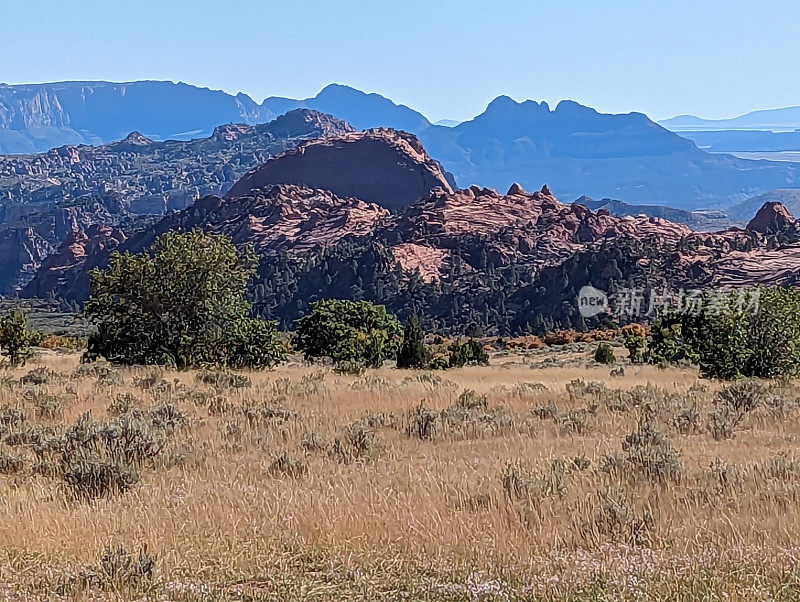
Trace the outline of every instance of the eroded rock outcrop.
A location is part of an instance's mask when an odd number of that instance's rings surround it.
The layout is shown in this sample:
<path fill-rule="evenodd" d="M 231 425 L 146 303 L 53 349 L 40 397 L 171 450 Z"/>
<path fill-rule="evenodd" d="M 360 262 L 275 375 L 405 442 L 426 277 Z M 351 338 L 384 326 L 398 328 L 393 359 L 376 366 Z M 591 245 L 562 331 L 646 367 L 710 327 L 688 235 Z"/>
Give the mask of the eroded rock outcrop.
<path fill-rule="evenodd" d="M 228 195 L 232 198 L 245 195 L 253 190 L 277 184 L 295 184 L 326 189 L 341 197 L 355 197 L 394 210 L 404 208 L 437 187 L 447 192 L 453 192 L 454 183 L 438 162 L 432 159 L 414 135 L 388 129 L 376 129 L 317 139 L 300 145 L 270 160 L 249 172 L 233 186 Z"/>
<path fill-rule="evenodd" d="M 127 239 L 123 231 L 117 228 L 101 225 L 92 225 L 83 230 L 73 230 L 64 240 L 56 251 L 43 260 L 35 278 L 24 287 L 22 295 L 28 297 L 43 297 L 56 290 L 61 298 L 86 298 L 89 288 L 89 270 L 104 264 L 107 259 L 107 251 L 115 249 Z"/>
<path fill-rule="evenodd" d="M 155 224 L 128 237 L 118 229 L 98 226 L 72 233 L 55 253 L 44 261 L 36 276 L 23 290 L 23 296 L 42 296 L 51 292 L 60 297 L 72 300 L 83 300 L 89 295 L 89 282 L 85 272 L 96 266 L 106 264 L 113 250 L 139 252 L 150 247 L 160 235 L 170 230 L 185 231 L 197 228 L 228 236 L 238 246 L 251 245 L 258 254 L 265 255 L 285 252 L 292 256 L 306 256 L 333 246 L 346 236 L 361 236 L 372 234 L 390 213 L 385 208 L 354 198 L 341 198 L 328 191 L 292 185 L 277 185 L 242 197 L 223 199 L 217 196 L 204 197 L 185 210 L 165 217 Z"/>
<path fill-rule="evenodd" d="M 766 234 L 774 234 L 784 231 L 795 226 L 796 222 L 795 218 L 783 204 L 778 202 L 766 202 L 747 225 L 745 229 Z"/>
<path fill-rule="evenodd" d="M 540 267 L 557 263 L 590 244 L 601 240 L 624 236 L 644 238 L 653 235 L 672 241 L 691 235 L 689 228 L 656 218 L 638 217 L 616 218 L 606 213 L 596 213 L 581 205 L 563 204 L 557 200 L 546 185 L 539 192 L 527 193 L 518 185 L 513 185 L 506 196 L 494 190 L 475 186 L 451 194 L 437 189 L 407 209 L 395 222 L 389 238 L 398 238 L 407 244 L 415 245 L 416 252 L 410 253 L 402 246 L 396 256 L 404 269 L 411 271 L 418 269 L 426 280 L 430 281 L 439 277 L 449 269 L 451 252 L 473 247 L 476 253 L 485 255 L 490 263 L 504 265 L 514 262 L 534 264 Z"/>

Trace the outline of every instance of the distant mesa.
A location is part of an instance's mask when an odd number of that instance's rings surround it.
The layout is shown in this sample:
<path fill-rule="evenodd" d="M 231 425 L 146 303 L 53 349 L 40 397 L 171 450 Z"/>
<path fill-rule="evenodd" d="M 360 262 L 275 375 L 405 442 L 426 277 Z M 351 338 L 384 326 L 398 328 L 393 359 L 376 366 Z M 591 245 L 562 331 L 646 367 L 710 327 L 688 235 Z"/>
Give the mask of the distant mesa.
<path fill-rule="evenodd" d="M 345 120 L 358 129 L 369 129 L 379 127 L 386 127 L 418 134 L 432 125 L 424 115 L 402 104 L 397 104 L 385 97 L 375 93 L 366 93 L 349 86 L 334 83 L 323 88 L 315 97 L 299 100 L 280 97 L 271 97 L 266 99 L 262 106 L 277 114 L 296 108 L 307 108 L 330 114 Z"/>
<path fill-rule="evenodd" d="M 584 194 L 597 198 L 613 196 L 631 204 L 672 205 L 681 209 L 713 208 L 719 209 L 770 189 L 790 187 L 800 180 L 800 164 L 753 161 L 706 153 L 690 141 L 656 124 L 641 113 L 603 114 L 572 101 L 561 101 L 554 110 L 543 102 L 517 102 L 507 96 L 500 96 L 491 102 L 483 113 L 454 127 L 434 127 L 424 130 L 419 136 L 429 153 L 443 164 L 462 188 L 475 183 L 505 191 L 514 181 L 531 190 L 545 181 L 562 198 L 576 198 Z"/>

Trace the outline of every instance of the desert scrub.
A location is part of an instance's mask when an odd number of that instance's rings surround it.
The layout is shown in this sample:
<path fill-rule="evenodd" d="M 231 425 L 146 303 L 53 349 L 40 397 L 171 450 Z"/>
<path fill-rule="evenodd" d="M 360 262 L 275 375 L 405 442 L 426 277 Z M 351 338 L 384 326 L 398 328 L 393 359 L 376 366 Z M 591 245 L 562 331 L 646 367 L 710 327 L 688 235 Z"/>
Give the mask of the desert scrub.
<path fill-rule="evenodd" d="M 137 553 L 130 553 L 124 545 L 106 546 L 98 564 L 87 567 L 83 567 L 76 571 L 68 573 L 57 586 L 57 591 L 63 595 L 80 595 L 98 589 L 131 596 L 145 594 L 151 591 L 155 585 L 155 575 L 156 559 L 147 552 L 147 546 L 143 546 Z"/>
<path fill-rule="evenodd" d="M 334 440 L 329 450 L 329 456 L 344 464 L 361 461 L 368 461 L 373 459 L 380 453 L 382 446 L 381 442 L 374 430 L 359 420 L 345 427 Z"/>
<path fill-rule="evenodd" d="M 203 370 L 194 375 L 197 382 L 205 384 L 221 390 L 228 389 L 238 389 L 247 388 L 252 386 L 251 380 L 248 376 L 234 373 L 234 372 L 214 370 Z"/>
<path fill-rule="evenodd" d="M 5 475 L 9 475 L 18 473 L 22 471 L 25 465 L 25 458 L 21 455 L 12 453 L 4 449 L 0 449 L 0 474 Z"/>
<path fill-rule="evenodd" d="M 439 418 L 438 413 L 430 410 L 420 403 L 411 413 L 406 430 L 407 434 L 411 437 L 415 437 L 424 440 L 431 440 L 435 438 L 436 432 L 436 426 Z"/>
<path fill-rule="evenodd" d="M 702 423 L 700 413 L 696 405 L 693 405 L 683 408 L 675 415 L 672 421 L 673 428 L 680 434 L 699 434 L 702 430 Z"/>
<path fill-rule="evenodd" d="M 64 408 L 63 397 L 50 394 L 40 391 L 33 392 L 26 398 L 31 402 L 35 410 L 36 416 L 38 420 L 56 421 L 62 419 L 64 415 Z"/>
<path fill-rule="evenodd" d="M 284 476 L 292 478 L 298 478 L 304 476 L 308 473 L 308 466 L 303 460 L 292 457 L 288 453 L 284 451 L 273 459 L 268 469 L 269 474 L 276 476 Z"/>
<path fill-rule="evenodd" d="M 736 430 L 748 414 L 757 408 L 765 399 L 766 389 L 762 384 L 754 380 L 744 380 L 732 384 L 720 390 L 715 397 L 715 409 L 709 413 L 708 429 L 714 439 L 721 440 L 733 438 Z"/>
<path fill-rule="evenodd" d="M 595 381 L 591 381 L 587 382 L 582 379 L 574 379 L 565 385 L 571 401 L 577 401 L 589 399 L 597 401 L 605 394 L 607 390 L 605 384 Z"/>
<path fill-rule="evenodd" d="M 145 462 L 159 455 L 165 448 L 168 440 L 185 420 L 183 413 L 168 405 L 161 405 L 142 412 L 131 413 L 108 421 L 94 420 L 88 412 L 81 415 L 75 423 L 59 435 L 37 440 L 32 446 L 37 456 L 37 465 L 40 473 L 59 477 L 67 495 L 77 500 L 89 500 L 124 493 L 140 480 L 140 472 Z"/>
<path fill-rule="evenodd" d="M 651 422 L 642 422 L 637 430 L 626 436 L 622 444 L 623 454 L 610 454 L 605 457 L 601 465 L 601 470 L 622 479 L 633 480 L 643 478 L 655 484 L 675 483 L 680 480 L 682 472 L 681 455 L 655 425 Z"/>
<path fill-rule="evenodd" d="M 302 418 L 297 411 L 286 408 L 282 406 L 263 401 L 247 401 L 240 408 L 241 413 L 250 428 L 280 424 L 290 421 L 298 421 Z"/>
<path fill-rule="evenodd" d="M 579 408 L 570 410 L 564 414 L 556 416 L 554 420 L 559 427 L 562 433 L 567 434 L 585 435 L 594 429 L 596 422 L 597 406 L 593 405 L 586 408 Z"/>
<path fill-rule="evenodd" d="M 141 402 L 133 395 L 129 392 L 118 393 L 110 403 L 107 409 L 107 413 L 111 416 L 120 416 L 131 412 L 137 409 L 141 408 Z"/>
<path fill-rule="evenodd" d="M 30 371 L 25 375 L 20 378 L 20 383 L 24 385 L 45 386 L 62 384 L 65 380 L 64 375 L 40 366 Z"/>
<path fill-rule="evenodd" d="M 516 427 L 513 417 L 504 407 L 490 407 L 487 394 L 477 394 L 474 390 L 465 389 L 448 408 L 441 411 L 438 415 L 438 427 L 440 434 L 461 439 L 472 439 L 498 435 Z"/>
<path fill-rule="evenodd" d="M 594 548 L 607 541 L 634 546 L 643 546 L 650 543 L 656 523 L 656 514 L 653 508 L 649 506 L 641 509 L 636 509 L 635 495 L 629 490 L 614 488 L 601 488 L 588 497 L 578 501 L 574 531 L 579 544 Z"/>
<path fill-rule="evenodd" d="M 325 451 L 329 446 L 329 442 L 321 435 L 313 431 L 307 431 L 302 434 L 300 444 L 301 448 L 308 453 L 317 453 Z"/>
<path fill-rule="evenodd" d="M 502 474 L 500 479 L 503 490 L 506 496 L 510 501 L 523 504 L 527 506 L 537 508 L 545 497 L 563 497 L 566 487 L 567 461 L 560 459 L 552 461 L 548 469 L 542 472 L 536 471 L 524 462 L 515 462 L 508 465 Z"/>

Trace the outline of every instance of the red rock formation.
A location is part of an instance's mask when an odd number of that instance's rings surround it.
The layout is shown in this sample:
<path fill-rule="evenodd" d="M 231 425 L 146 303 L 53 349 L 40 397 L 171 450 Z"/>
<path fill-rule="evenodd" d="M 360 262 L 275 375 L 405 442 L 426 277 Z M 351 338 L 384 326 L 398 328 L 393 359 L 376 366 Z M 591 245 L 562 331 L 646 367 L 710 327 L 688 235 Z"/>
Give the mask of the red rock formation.
<path fill-rule="evenodd" d="M 774 234 L 780 231 L 784 231 L 788 228 L 795 225 L 796 221 L 789 210 L 781 202 L 766 202 L 747 225 L 745 229 L 766 234 Z"/>
<path fill-rule="evenodd" d="M 231 198 L 243 196 L 253 190 L 276 184 L 295 184 L 326 189 L 343 198 L 354 197 L 394 210 L 406 207 L 433 189 L 438 188 L 451 193 L 454 186 L 440 164 L 429 157 L 420 143 L 413 135 L 387 129 L 376 129 L 313 140 L 286 152 L 250 171 L 235 184 L 227 196 Z"/>
<path fill-rule="evenodd" d="M 340 198 L 328 191 L 292 185 L 278 185 L 252 195 L 224 200 L 217 197 L 206 197 L 197 203 L 199 210 L 205 213 L 203 223 L 197 226 L 205 226 L 211 231 L 228 235 L 236 245 L 251 244 L 258 253 L 283 250 L 299 253 L 322 249 L 334 244 L 347 235 L 361 236 L 373 232 L 378 223 L 389 215 L 388 209 L 353 198 Z"/>
<path fill-rule="evenodd" d="M 670 254 L 669 263 L 675 287 L 787 282 L 800 270 L 800 245 L 785 245 L 778 249 L 775 239 L 755 231 L 732 229 L 712 234 L 692 232 L 688 227 L 652 217 L 613 217 L 607 211 L 595 212 L 581 205 L 560 203 L 546 187 L 531 194 L 514 185 L 506 195 L 477 186 L 451 193 L 438 187 L 400 214 L 392 216 L 386 208 L 353 197 L 342 198 L 329 191 L 294 185 L 277 185 L 233 198 L 205 197 L 185 210 L 165 217 L 155 226 L 126 240 L 114 229 L 92 229 L 72 235 L 42 267 L 24 293 L 41 296 L 51 290 L 69 298 L 86 298 L 89 280 L 75 275 L 103 262 L 112 248 L 137 252 L 149 247 L 159 235 L 169 230 L 186 230 L 197 227 L 229 236 L 237 246 L 250 245 L 261 255 L 284 251 L 296 256 L 320 251 L 338 243 L 343 237 L 372 235 L 387 248 L 405 273 L 418 272 L 427 283 L 449 277 L 454 251 L 484 256 L 494 265 L 516 264 L 540 270 L 560 265 L 569 258 L 621 240 L 645 241 L 656 253 Z M 772 210 L 784 224 L 794 224 L 790 213 Z M 635 260 L 645 266 L 649 261 L 645 255 Z M 461 265 L 468 271 L 482 268 Z"/>
<path fill-rule="evenodd" d="M 125 234 L 117 228 L 100 225 L 93 225 L 84 230 L 74 230 L 64 240 L 56 252 L 48 256 L 42 263 L 35 277 L 23 290 L 22 295 L 28 297 L 44 297 L 48 292 L 58 290 L 64 298 L 83 298 L 88 292 L 89 282 L 88 271 L 102 263 L 107 256 L 104 252 L 118 247 L 126 238 Z"/>
<path fill-rule="evenodd" d="M 476 186 L 453 193 L 435 190 L 407 209 L 396 221 L 392 229 L 393 238 L 400 238 L 405 244 L 395 248 L 395 257 L 408 272 L 418 269 L 426 280 L 435 279 L 434 272 L 447 269 L 451 249 L 463 248 L 468 239 L 478 240 L 495 264 L 529 263 L 541 266 L 558 264 L 567 257 L 595 242 L 621 236 L 642 237 L 655 235 L 672 242 L 693 234 L 689 228 L 656 218 L 640 217 L 614 218 L 607 213 L 596 213 L 580 205 L 559 203 L 546 186 L 540 192 L 526 193 L 519 185 L 513 185 L 506 195 Z"/>

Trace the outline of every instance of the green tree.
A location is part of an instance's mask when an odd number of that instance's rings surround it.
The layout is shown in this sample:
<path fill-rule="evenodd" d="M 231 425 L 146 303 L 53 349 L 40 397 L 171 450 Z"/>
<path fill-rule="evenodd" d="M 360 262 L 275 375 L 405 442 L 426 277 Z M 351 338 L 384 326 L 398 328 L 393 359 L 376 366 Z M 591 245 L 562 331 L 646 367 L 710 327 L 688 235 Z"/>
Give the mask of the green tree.
<path fill-rule="evenodd" d="M 414 368 L 418 369 L 425 368 L 428 364 L 430 358 L 424 343 L 424 333 L 419 318 L 415 312 L 409 319 L 404 329 L 403 341 L 397 355 L 397 368 Z"/>
<path fill-rule="evenodd" d="M 211 364 L 227 366 L 260 368 L 273 366 L 285 358 L 285 347 L 279 337 L 274 324 L 250 317 L 251 305 L 245 298 L 246 286 L 257 265 L 257 259 L 250 249 L 239 253 L 227 237 L 194 230 L 188 233 L 168 232 L 157 240 L 150 252 L 112 254 L 108 269 L 92 271 L 92 295 L 86 302 L 84 312 L 97 329 L 89 338 L 89 354 L 103 356 L 112 361 L 128 364 L 170 364 L 180 369 Z"/>
<path fill-rule="evenodd" d="M 292 340 L 293 346 L 304 353 L 307 358 L 329 357 L 336 362 L 363 362 L 372 367 L 379 367 L 386 359 L 396 356 L 401 328 L 400 323 L 394 315 L 387 312 L 385 306 L 363 301 L 355 301 L 331 299 L 314 302 L 312 313 L 296 320 L 296 332 Z"/>
<path fill-rule="evenodd" d="M 36 333 L 28 327 L 28 315 L 20 311 L 13 311 L 0 318 L 0 349 L 7 355 L 12 366 L 23 366 L 32 355 L 30 349 L 37 337 Z"/>

